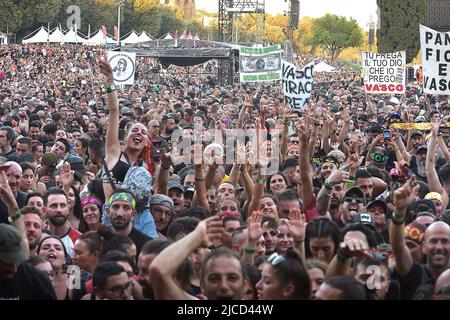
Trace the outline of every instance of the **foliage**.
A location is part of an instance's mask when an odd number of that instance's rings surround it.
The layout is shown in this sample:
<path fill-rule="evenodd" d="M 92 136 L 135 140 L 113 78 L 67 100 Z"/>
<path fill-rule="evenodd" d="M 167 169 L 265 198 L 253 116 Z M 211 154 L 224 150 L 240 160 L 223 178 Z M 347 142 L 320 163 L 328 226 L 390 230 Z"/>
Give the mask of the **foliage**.
<path fill-rule="evenodd" d="M 351 47 L 360 47 L 363 43 L 363 32 L 354 19 L 347 20 L 347 18 L 329 14 L 327 14 L 323 17 L 314 19 L 312 29 L 313 38 L 312 39 L 312 45 L 316 45 L 324 49 L 330 56 L 331 60 L 335 60 L 339 55 L 343 49 Z"/>
<path fill-rule="evenodd" d="M 376 0 L 381 12 L 381 19 L 380 28 L 377 33 L 379 52 L 384 53 L 406 50 L 407 54 L 407 63 L 411 62 L 417 54 L 420 48 L 420 42 L 419 23 L 425 24 L 427 13 L 427 4 L 425 0 Z"/>
<path fill-rule="evenodd" d="M 0 0 L 0 30 L 6 34 L 7 28 L 9 32 L 14 32 L 19 29 L 22 23 L 23 14 L 22 13 L 14 3 L 12 0 Z"/>

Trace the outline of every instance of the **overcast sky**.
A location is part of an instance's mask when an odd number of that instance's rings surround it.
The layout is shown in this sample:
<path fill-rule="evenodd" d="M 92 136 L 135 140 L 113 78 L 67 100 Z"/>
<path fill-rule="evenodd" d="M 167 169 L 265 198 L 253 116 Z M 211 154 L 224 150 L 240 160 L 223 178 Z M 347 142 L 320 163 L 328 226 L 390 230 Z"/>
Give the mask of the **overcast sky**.
<path fill-rule="evenodd" d="M 365 29 L 368 29 L 369 16 L 373 15 L 375 22 L 377 17 L 376 12 L 377 11 L 376 0 L 300 0 L 300 17 L 310 16 L 311 17 L 320 17 L 328 13 L 330 13 L 342 16 L 352 17 L 357 20 L 360 26 Z M 287 10 L 289 1 L 281 0 L 266 0 L 266 11 L 272 14 L 283 13 L 283 11 Z M 218 0 L 195 0 L 197 9 L 204 9 L 211 12 L 217 12 L 218 8 Z"/>

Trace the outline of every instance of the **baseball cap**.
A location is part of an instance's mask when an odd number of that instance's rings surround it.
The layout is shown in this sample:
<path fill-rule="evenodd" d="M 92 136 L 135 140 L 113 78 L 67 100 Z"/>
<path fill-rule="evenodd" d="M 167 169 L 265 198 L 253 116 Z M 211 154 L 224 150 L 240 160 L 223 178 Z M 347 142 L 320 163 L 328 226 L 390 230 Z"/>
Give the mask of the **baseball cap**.
<path fill-rule="evenodd" d="M 149 204 L 152 205 L 156 204 L 157 205 L 162 205 L 172 210 L 173 208 L 173 203 L 172 199 L 165 195 L 161 194 L 154 194 L 150 199 Z"/>
<path fill-rule="evenodd" d="M 416 152 L 418 153 L 416 154 L 420 153 L 426 152 L 424 153 L 426 153 L 428 149 L 427 145 L 423 145 L 419 147 Z"/>
<path fill-rule="evenodd" d="M 398 113 L 394 112 L 395 113 L 390 114 L 390 118 L 395 118 L 393 117 L 400 119 L 401 117 L 402 116 Z"/>
<path fill-rule="evenodd" d="M 58 159 L 56 154 L 52 152 L 47 152 L 49 153 L 44 154 L 42 158 L 42 164 L 47 167 L 55 169 L 58 162 Z"/>
<path fill-rule="evenodd" d="M 368 204 L 367 205 L 366 207 L 367 209 L 375 205 L 378 205 L 382 207 L 386 215 L 387 211 L 387 203 L 386 205 L 385 201 L 378 199 L 373 201 Z"/>
<path fill-rule="evenodd" d="M 173 189 L 177 189 L 181 191 L 183 193 L 185 192 L 184 188 L 179 182 L 175 181 L 172 181 L 172 180 L 168 182 L 168 190 Z"/>
<path fill-rule="evenodd" d="M 27 259 L 27 256 L 22 246 L 22 237 L 20 232 L 15 228 L 9 225 L 5 224 L 0 224 L 0 260 L 6 263 L 19 263 Z"/>
<path fill-rule="evenodd" d="M 85 165 L 84 160 L 80 157 L 79 156 L 71 155 L 64 161 L 67 162 L 71 165 L 71 169 L 75 171 L 81 172 L 82 171 L 85 169 Z"/>
<path fill-rule="evenodd" d="M 364 192 L 358 187 L 351 187 L 345 192 L 344 197 L 345 198 L 347 196 L 355 196 L 359 197 L 364 198 Z"/>
<path fill-rule="evenodd" d="M 374 231 L 375 231 L 375 227 L 374 222 L 371 215 L 368 213 L 360 213 L 353 216 L 352 221 L 352 223 L 362 224 L 367 226 Z"/>
<path fill-rule="evenodd" d="M 431 212 L 434 214 L 436 211 L 435 205 L 434 204 L 431 200 L 425 199 L 420 199 L 422 200 L 417 200 L 414 205 L 414 211 L 417 212 L 422 212 L 426 211 Z"/>
<path fill-rule="evenodd" d="M 188 185 L 184 187 L 184 191 L 185 195 L 187 193 L 193 193 L 197 190 L 196 189 L 194 186 Z"/>

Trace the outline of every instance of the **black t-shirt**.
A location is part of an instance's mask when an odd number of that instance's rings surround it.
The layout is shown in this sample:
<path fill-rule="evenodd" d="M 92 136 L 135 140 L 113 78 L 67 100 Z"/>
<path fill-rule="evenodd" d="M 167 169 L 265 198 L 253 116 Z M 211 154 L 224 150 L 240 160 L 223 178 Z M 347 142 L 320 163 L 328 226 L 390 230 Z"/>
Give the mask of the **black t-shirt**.
<path fill-rule="evenodd" d="M 425 266 L 414 262 L 412 268 L 406 276 L 402 278 L 399 277 L 399 281 L 401 296 L 402 300 L 410 300 L 422 289 L 427 286 L 431 286 L 434 287 L 435 281 L 431 276 Z"/>
<path fill-rule="evenodd" d="M 0 280 L 0 300 L 56 300 L 56 294 L 48 276 L 43 272 L 37 269 L 28 263 L 24 262 L 19 266 L 15 275 L 12 281 L 4 280 Z"/>
<path fill-rule="evenodd" d="M 8 220 L 9 215 L 8 213 L 8 209 L 4 202 L 0 200 L 0 223 L 10 224 Z M 26 205 L 26 202 L 27 194 L 23 192 L 19 191 L 17 196 L 16 199 L 16 200 L 20 210 L 22 208 Z"/>
<path fill-rule="evenodd" d="M 13 149 L 9 152 L 4 154 L 3 157 L 4 157 L 8 160 L 6 161 L 13 161 L 19 163 L 20 163 L 20 158 L 16 155 L 16 151 Z"/>
<path fill-rule="evenodd" d="M 136 245 L 137 255 L 138 257 L 140 253 L 142 249 L 142 248 L 147 241 L 152 240 L 152 239 L 153 238 L 149 237 L 133 227 L 131 232 L 128 236 L 134 243 Z"/>

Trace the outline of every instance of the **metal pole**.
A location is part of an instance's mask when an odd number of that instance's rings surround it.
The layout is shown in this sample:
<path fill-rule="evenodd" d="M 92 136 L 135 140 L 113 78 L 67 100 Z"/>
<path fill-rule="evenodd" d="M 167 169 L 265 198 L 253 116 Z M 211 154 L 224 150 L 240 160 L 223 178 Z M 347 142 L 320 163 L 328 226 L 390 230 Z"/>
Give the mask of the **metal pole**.
<path fill-rule="evenodd" d="M 118 11 L 118 33 L 117 44 L 120 45 L 120 23 L 121 7 L 121 2 L 119 2 Z"/>

